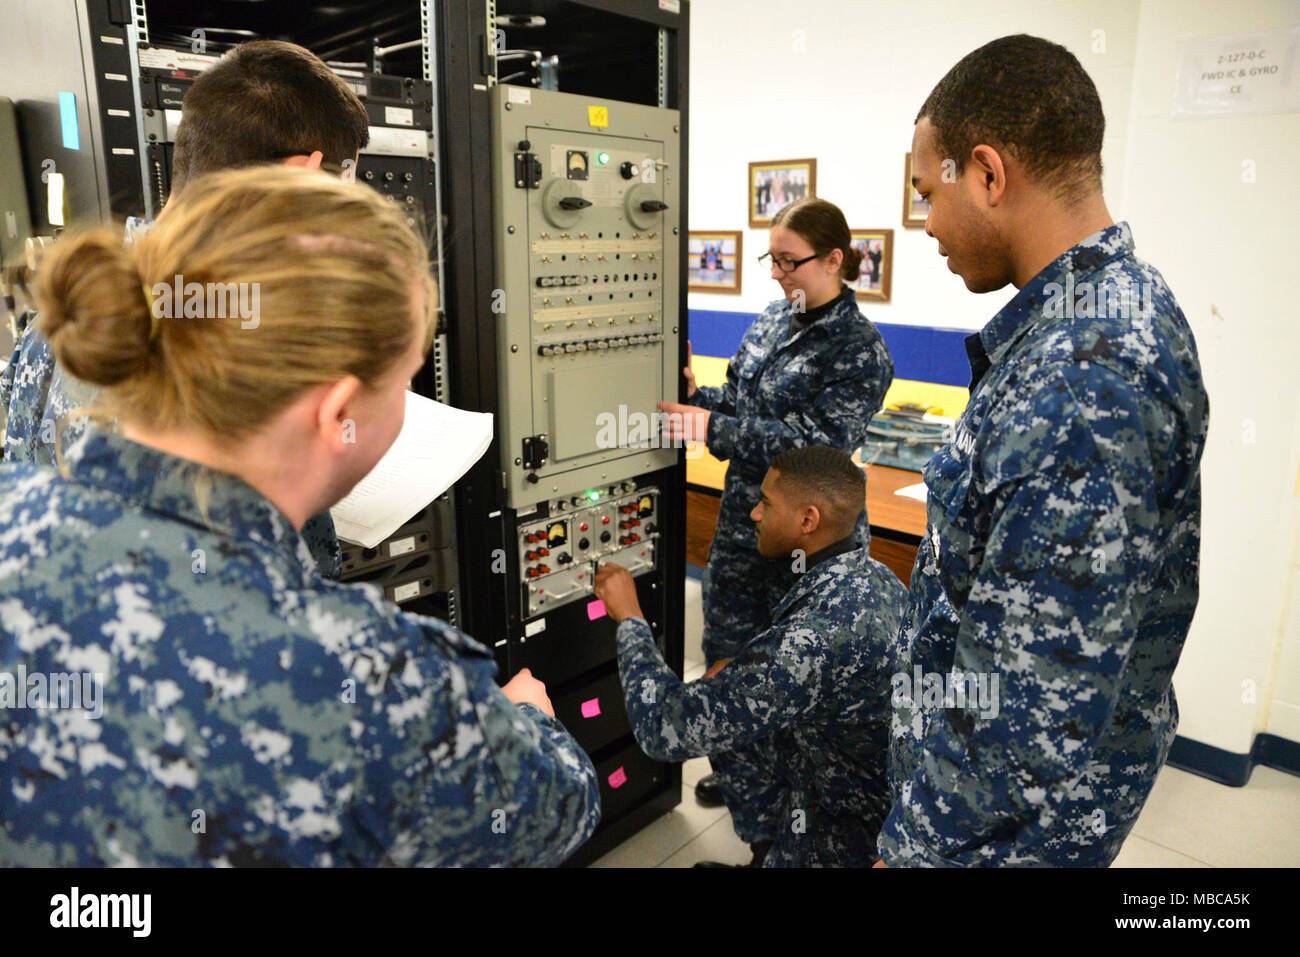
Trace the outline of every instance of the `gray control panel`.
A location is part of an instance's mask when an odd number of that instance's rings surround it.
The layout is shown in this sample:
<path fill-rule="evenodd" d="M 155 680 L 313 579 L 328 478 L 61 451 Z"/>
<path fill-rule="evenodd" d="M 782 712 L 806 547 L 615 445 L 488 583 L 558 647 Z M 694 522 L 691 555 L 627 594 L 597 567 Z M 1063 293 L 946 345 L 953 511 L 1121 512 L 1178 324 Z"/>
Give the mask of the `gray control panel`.
<path fill-rule="evenodd" d="M 637 489 L 629 482 L 589 489 L 546 502 L 547 518 L 531 520 L 521 516 L 518 525 L 518 551 L 521 582 L 524 586 L 522 617 L 531 618 L 564 604 L 591 596 L 595 572 L 599 564 L 610 560 L 629 570 L 634 577 L 656 568 L 655 551 L 659 534 L 659 495 L 656 487 Z"/>
<path fill-rule="evenodd" d="M 499 424 L 508 505 L 517 508 L 675 464 L 678 452 L 662 436 L 657 402 L 676 399 L 678 379 L 680 256 L 681 251 L 678 111 L 520 87 L 494 87 L 494 210 L 499 274 L 492 306 L 498 329 L 501 393 Z"/>

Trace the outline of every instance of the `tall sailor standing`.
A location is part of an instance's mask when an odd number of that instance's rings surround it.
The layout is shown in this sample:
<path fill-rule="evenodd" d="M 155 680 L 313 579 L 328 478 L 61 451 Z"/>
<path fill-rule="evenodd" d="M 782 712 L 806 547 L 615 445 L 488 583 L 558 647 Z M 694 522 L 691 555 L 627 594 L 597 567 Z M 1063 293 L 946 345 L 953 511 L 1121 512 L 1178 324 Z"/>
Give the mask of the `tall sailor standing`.
<path fill-rule="evenodd" d="M 862 445 L 870 419 L 881 408 L 895 368 L 878 329 L 858 310 L 854 291 L 844 283 L 859 277 L 862 254 L 851 246 L 850 230 L 841 209 L 824 199 L 803 199 L 785 206 L 773 217 L 768 252 L 762 258 L 785 296 L 771 303 L 747 330 L 729 366 L 724 386 L 698 388 L 689 364 L 684 371 L 690 404 L 660 403 L 660 409 L 672 414 L 667 432 L 670 438 L 704 442 L 712 455 L 729 462 L 716 529 L 702 583 L 704 620 L 703 651 L 709 665 L 733 656 L 746 642 L 767 628 L 772 608 L 794 583 L 793 558 L 766 559 L 759 554 L 750 514 L 759 502 L 759 487 L 773 458 L 792 448 L 822 444 L 851 454 Z M 723 803 L 713 781 L 706 777 L 697 788 L 697 797 L 705 804 Z M 857 532 L 864 545 L 868 539 L 865 512 Z"/>

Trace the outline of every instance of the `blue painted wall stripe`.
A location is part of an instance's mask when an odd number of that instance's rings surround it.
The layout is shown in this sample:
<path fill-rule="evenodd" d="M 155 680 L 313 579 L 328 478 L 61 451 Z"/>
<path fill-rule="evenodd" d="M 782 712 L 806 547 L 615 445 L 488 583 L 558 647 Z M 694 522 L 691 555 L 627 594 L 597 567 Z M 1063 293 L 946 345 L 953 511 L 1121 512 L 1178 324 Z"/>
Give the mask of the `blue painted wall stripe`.
<path fill-rule="evenodd" d="M 924 326 L 916 326 L 876 322 L 877 326 L 891 352 L 897 378 L 955 386 L 966 387 L 970 380 L 970 369 L 964 342 L 970 331 Z M 689 335 L 695 355 L 732 358 L 744 333 L 756 318 L 755 314 L 726 311 L 691 309 L 689 313 Z"/>
<path fill-rule="evenodd" d="M 730 358 L 734 355 L 745 332 L 756 318 L 756 314 L 689 309 L 689 337 L 694 355 Z"/>

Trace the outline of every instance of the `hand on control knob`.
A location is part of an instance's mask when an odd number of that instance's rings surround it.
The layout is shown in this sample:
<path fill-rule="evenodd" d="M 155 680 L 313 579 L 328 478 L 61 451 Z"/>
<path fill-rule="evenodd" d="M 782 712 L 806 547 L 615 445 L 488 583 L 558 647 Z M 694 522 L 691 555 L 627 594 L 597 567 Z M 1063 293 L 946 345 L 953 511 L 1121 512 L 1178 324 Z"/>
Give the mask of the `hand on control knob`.
<path fill-rule="evenodd" d="M 631 617 L 644 618 L 639 602 L 633 577 L 626 569 L 616 563 L 606 562 L 599 567 L 594 584 L 595 595 L 604 602 L 606 610 L 612 619 L 619 622 Z"/>

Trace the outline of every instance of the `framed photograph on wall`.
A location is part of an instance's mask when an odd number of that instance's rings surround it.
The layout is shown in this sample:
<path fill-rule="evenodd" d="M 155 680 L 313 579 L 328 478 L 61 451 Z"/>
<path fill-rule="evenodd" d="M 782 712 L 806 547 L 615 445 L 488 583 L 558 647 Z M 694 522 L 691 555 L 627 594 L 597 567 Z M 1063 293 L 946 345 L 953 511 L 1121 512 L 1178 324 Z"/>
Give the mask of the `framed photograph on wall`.
<path fill-rule="evenodd" d="M 867 229 L 863 230 L 851 230 L 851 245 L 863 253 L 859 278 L 847 284 L 854 289 L 858 299 L 889 302 L 891 293 L 893 229 Z"/>
<path fill-rule="evenodd" d="M 693 231 L 688 232 L 688 289 L 692 291 L 737 294 L 741 293 L 742 257 L 742 245 L 743 239 L 741 231 Z"/>
<path fill-rule="evenodd" d="M 930 208 L 929 202 L 921 197 L 912 185 L 912 155 L 909 151 L 905 156 L 904 192 L 903 207 L 903 227 L 924 227 Z"/>
<path fill-rule="evenodd" d="M 793 200 L 816 197 L 816 158 L 748 163 L 748 191 L 749 225 L 753 228 L 769 227 L 774 214 Z"/>

